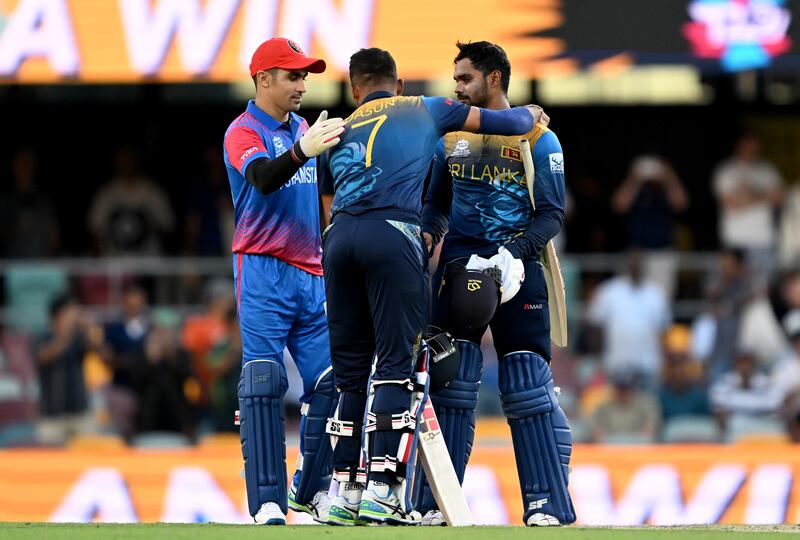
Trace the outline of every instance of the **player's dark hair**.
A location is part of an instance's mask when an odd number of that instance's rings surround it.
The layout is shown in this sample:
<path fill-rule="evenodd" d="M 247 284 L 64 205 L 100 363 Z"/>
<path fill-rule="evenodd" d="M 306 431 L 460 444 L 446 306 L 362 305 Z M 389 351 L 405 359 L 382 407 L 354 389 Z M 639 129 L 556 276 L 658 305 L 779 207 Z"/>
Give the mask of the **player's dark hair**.
<path fill-rule="evenodd" d="M 508 93 L 511 73 L 511 68 L 510 63 L 504 50 L 499 46 L 486 41 L 479 41 L 466 43 L 457 42 L 456 45 L 459 50 L 459 54 L 455 57 L 454 62 L 455 63 L 466 58 L 470 60 L 475 68 L 482 72 L 485 77 L 496 70 L 500 72 L 501 80 L 501 86 L 504 93 Z"/>
<path fill-rule="evenodd" d="M 389 52 L 378 48 L 362 49 L 350 56 L 349 72 L 350 80 L 353 85 L 358 85 L 371 86 L 380 83 L 397 81 L 397 70 L 395 61 Z"/>

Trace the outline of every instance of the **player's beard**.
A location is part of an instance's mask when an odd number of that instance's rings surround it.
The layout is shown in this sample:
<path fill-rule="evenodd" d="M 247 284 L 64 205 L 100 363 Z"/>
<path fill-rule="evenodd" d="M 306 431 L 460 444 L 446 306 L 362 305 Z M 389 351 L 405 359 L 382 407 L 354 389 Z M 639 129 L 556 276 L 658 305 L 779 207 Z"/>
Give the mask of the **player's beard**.
<path fill-rule="evenodd" d="M 467 105 L 484 108 L 488 105 L 488 83 L 484 78 L 482 86 L 470 93 L 458 94 L 457 97 L 461 102 Z"/>

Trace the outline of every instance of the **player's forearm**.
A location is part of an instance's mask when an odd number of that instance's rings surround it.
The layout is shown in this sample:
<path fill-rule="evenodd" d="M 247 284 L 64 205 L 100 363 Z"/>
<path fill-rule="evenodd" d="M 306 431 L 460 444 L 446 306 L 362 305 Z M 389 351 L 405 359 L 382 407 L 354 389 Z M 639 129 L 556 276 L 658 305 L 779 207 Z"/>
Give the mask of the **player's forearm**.
<path fill-rule="evenodd" d="M 274 159 L 260 158 L 253 161 L 247 168 L 245 174 L 247 180 L 265 195 L 276 191 L 291 178 L 308 159 L 300 150 L 299 143 L 295 143 L 291 150 L 286 152 Z"/>
<path fill-rule="evenodd" d="M 427 200 L 424 205 L 421 218 L 421 228 L 422 232 L 430 234 L 433 240 L 432 247 L 436 246 L 447 232 L 449 223 L 449 217 L 431 201 Z"/>
<path fill-rule="evenodd" d="M 447 232 L 452 201 L 452 179 L 444 167 L 440 166 L 440 162 L 435 160 L 432 172 L 431 183 L 425 198 L 421 219 L 421 229 L 432 236 L 432 248 L 436 246 Z"/>
<path fill-rule="evenodd" d="M 491 110 L 472 107 L 462 130 L 490 135 L 519 135 L 527 133 L 534 127 L 533 118 L 526 107 L 518 107 L 501 110 Z"/>
<path fill-rule="evenodd" d="M 506 249 L 516 258 L 524 260 L 538 255 L 552 238 L 556 236 L 560 230 L 563 224 L 565 215 L 563 209 L 555 207 L 548 207 L 544 208 L 537 208 L 535 218 L 523 234 L 517 237 L 512 241 L 505 245 Z"/>

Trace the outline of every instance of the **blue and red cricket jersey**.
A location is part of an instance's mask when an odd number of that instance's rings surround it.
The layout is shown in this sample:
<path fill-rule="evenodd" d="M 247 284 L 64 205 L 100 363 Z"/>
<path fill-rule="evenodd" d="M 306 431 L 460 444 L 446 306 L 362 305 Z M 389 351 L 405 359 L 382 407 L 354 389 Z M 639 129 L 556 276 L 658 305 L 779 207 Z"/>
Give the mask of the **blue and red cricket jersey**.
<path fill-rule="evenodd" d="M 307 121 L 292 112 L 288 122 L 280 123 L 263 111 L 251 99 L 245 112 L 232 122 L 224 137 L 224 156 L 233 198 L 236 224 L 232 245 L 233 253 L 256 255 L 269 255 L 314 275 L 322 275 L 316 159 L 309 160 L 277 191 L 264 196 L 245 177 L 246 168 L 255 159 L 263 157 L 274 159 L 289 149 L 308 128 Z"/>

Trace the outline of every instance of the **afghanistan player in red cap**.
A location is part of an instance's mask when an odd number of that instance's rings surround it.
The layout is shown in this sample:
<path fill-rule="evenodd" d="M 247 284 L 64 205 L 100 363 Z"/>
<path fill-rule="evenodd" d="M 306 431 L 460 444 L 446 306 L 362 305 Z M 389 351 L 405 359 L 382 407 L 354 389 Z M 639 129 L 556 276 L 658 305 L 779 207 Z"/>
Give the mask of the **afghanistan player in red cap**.
<path fill-rule="evenodd" d="M 262 43 L 253 55 L 249 70 L 256 87 L 255 99 L 249 102 L 245 112 L 232 122 L 224 137 L 224 154 L 235 210 L 235 231 L 232 244 L 234 277 L 243 349 L 243 367 L 239 385 L 240 429 L 249 510 L 257 524 L 284 524 L 287 507 L 308 513 L 319 522 L 328 520 L 331 446 L 324 427 L 328 417 L 332 416 L 338 401 L 331 370 L 322 268 L 316 162 L 315 156 L 338 143 L 344 124 L 341 118 L 328 119 L 325 110 L 311 128 L 297 113 L 306 90 L 305 81 L 308 74 L 324 72 L 325 61 L 308 57 L 294 41 L 275 37 Z M 287 347 L 303 379 L 300 455 L 288 494 L 287 487 L 282 399 L 288 386 L 283 354 Z"/>

